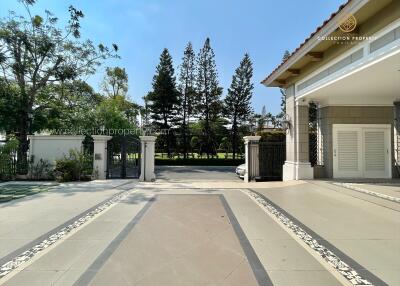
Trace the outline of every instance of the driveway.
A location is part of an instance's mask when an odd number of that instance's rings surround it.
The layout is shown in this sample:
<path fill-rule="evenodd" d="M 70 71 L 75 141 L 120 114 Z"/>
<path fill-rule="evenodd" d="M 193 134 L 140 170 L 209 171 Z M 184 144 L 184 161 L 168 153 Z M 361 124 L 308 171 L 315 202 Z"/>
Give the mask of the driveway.
<path fill-rule="evenodd" d="M 197 181 L 202 180 L 213 181 L 225 181 L 234 180 L 240 182 L 240 179 L 236 176 L 235 172 L 236 166 L 156 166 L 156 173 L 157 179 L 167 180 L 174 181 Z"/>
<path fill-rule="evenodd" d="M 17 265 L 19 260 L 25 260 L 0 279 L 0 284 L 7 285 L 211 285 L 294 285 L 298 286 L 363 285 L 400 285 L 400 217 L 397 203 L 329 183 L 316 181 L 291 183 L 273 182 L 247 184 L 242 181 L 202 181 L 185 183 L 161 180 L 153 183 L 134 183 L 126 186 L 113 201 L 101 206 L 89 215 L 83 216 L 80 224 L 71 228 L 67 227 L 56 235 L 55 242 L 38 251 L 32 250 L 33 256 L 29 259 L 29 253 L 13 260 Z M 31 220 L 26 216 L 26 224 Z"/>

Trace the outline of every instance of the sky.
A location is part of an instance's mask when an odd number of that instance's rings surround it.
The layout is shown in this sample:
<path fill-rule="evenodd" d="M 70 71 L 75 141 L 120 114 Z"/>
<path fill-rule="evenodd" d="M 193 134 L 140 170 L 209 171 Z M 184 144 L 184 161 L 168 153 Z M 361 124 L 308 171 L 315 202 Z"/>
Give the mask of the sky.
<path fill-rule="evenodd" d="M 168 48 L 173 58 L 176 73 L 183 55 L 183 51 L 188 41 L 192 41 L 196 54 L 200 49 L 208 36 L 214 49 L 220 85 L 224 88 L 223 96 L 225 96 L 235 70 L 246 52 L 250 54 L 254 69 L 254 91 L 252 103 L 255 112 L 260 113 L 263 106 L 274 115 L 280 112 L 280 92 L 278 88 L 267 88 L 259 83 L 280 63 L 285 50 L 292 51 L 341 5 L 345 0 L 213 0 L 38 0 L 32 9 L 33 14 L 43 15 L 45 10 L 49 10 L 59 18 L 61 26 L 68 18 L 68 8 L 70 4 L 76 8 L 82 10 L 86 17 L 81 21 L 82 31 L 82 39 L 90 39 L 96 43 L 103 43 L 110 46 L 113 42 L 118 45 L 121 59 L 107 61 L 88 81 L 96 90 L 100 90 L 100 84 L 107 66 L 118 66 L 126 68 L 129 78 L 129 96 L 134 102 L 142 103 L 141 98 L 151 90 L 151 82 L 163 48 Z M 9 9 L 24 14 L 23 6 L 16 0 L 0 0 L 0 17 L 7 16 Z"/>

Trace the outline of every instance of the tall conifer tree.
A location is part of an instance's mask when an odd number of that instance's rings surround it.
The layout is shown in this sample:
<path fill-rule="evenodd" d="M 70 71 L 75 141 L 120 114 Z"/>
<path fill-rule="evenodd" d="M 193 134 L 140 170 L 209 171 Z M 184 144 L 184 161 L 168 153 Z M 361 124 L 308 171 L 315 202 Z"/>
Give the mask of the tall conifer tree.
<path fill-rule="evenodd" d="M 193 50 L 192 44 L 189 42 L 185 48 L 184 55 L 182 59 L 182 63 L 180 67 L 179 83 L 180 105 L 181 125 L 182 141 L 184 158 L 187 158 L 189 141 L 188 139 L 189 135 L 188 133 L 188 129 L 190 118 L 192 114 L 194 101 L 196 93 L 195 90 L 196 80 L 196 59 L 195 54 Z"/>
<path fill-rule="evenodd" d="M 209 158 L 210 154 L 214 154 L 216 150 L 216 143 L 214 139 L 213 124 L 219 116 L 221 107 L 220 97 L 222 93 L 222 89 L 219 85 L 214 52 L 210 45 L 210 39 L 207 38 L 202 49 L 200 51 L 197 58 L 197 93 L 196 110 L 200 118 L 204 123 L 202 140 L 203 142 L 203 149 L 207 154 L 207 158 Z"/>
<path fill-rule="evenodd" d="M 179 97 L 177 92 L 172 58 L 169 53 L 168 49 L 164 49 L 160 57 L 160 62 L 156 69 L 156 73 L 153 78 L 153 84 L 152 82 L 153 89 L 146 97 L 149 102 L 148 107 L 151 113 L 151 117 L 154 121 L 155 125 L 165 130 L 162 136 L 166 143 L 168 156 L 171 154 L 171 143 L 172 136 L 170 128 L 175 122 L 177 107 L 179 103 Z"/>
<path fill-rule="evenodd" d="M 232 78 L 232 82 L 227 95 L 224 100 L 224 113 L 228 118 L 232 126 L 232 145 L 233 159 L 235 159 L 238 147 L 239 139 L 238 135 L 239 127 L 243 121 L 247 120 L 252 113 L 251 100 L 254 86 L 251 81 L 253 74 L 253 69 L 251 60 L 248 54 L 246 53 L 239 66 L 235 71 L 235 73 Z"/>

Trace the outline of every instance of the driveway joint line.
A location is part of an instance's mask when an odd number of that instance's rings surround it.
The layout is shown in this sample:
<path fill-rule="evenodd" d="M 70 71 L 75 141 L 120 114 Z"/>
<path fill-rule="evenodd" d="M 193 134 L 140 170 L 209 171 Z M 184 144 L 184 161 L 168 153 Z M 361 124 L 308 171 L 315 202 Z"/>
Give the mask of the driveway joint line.
<path fill-rule="evenodd" d="M 302 223 L 293 216 L 270 200 L 265 196 L 252 189 L 242 189 L 242 192 L 248 196 L 254 201 L 267 213 L 278 221 L 284 228 L 292 233 L 303 242 L 328 265 L 344 278 L 352 285 L 358 286 L 373 285 L 389 285 L 383 281 L 351 258 L 338 249 L 333 245 Z M 363 276 L 354 269 L 359 269 L 359 272 L 363 271 Z M 319 242 L 323 242 L 326 246 L 324 246 Z"/>
<path fill-rule="evenodd" d="M 338 186 L 335 186 L 335 185 L 331 183 L 327 183 L 324 187 L 337 193 L 339 193 L 345 196 L 348 196 L 374 205 L 388 209 L 393 211 L 400 212 L 399 210 L 383 204 L 382 203 L 381 201 L 379 202 L 372 200 L 374 196 L 365 196 L 357 194 L 357 192 L 345 192 L 348 191 L 346 190 L 351 191 L 346 188 Z M 317 183 L 311 181 L 306 181 L 310 184 L 320 187 L 322 185 L 316 184 Z"/>
<path fill-rule="evenodd" d="M 265 269 L 261 263 L 258 257 L 245 234 L 238 221 L 227 201 L 225 197 L 221 193 L 219 197 L 233 228 L 243 250 L 250 265 L 254 275 L 257 281 L 259 286 L 272 286 L 273 284 Z"/>
<path fill-rule="evenodd" d="M 89 221 L 90 221 L 104 211 L 128 196 L 132 191 L 129 189 L 120 192 L 107 199 L 70 220 L 38 238 L 10 254 L 0 260 L 0 280 L 13 271 L 45 249 L 59 241 L 73 230 L 77 230 Z M 9 257 L 17 252 L 20 253 L 13 257 Z M 113 188 L 120 187 L 130 183 L 126 183 Z M 4 262 L 5 258 L 10 260 Z"/>
<path fill-rule="evenodd" d="M 349 183 L 345 183 L 329 182 L 333 185 L 343 187 L 347 189 L 362 193 L 379 198 L 393 202 L 400 204 L 400 198 L 395 197 L 388 195 L 372 191 L 367 190 L 356 186 L 354 186 L 354 184 Z"/>
<path fill-rule="evenodd" d="M 90 283 L 97 273 L 97 272 L 105 263 L 109 258 L 112 255 L 122 242 L 137 224 L 145 214 L 152 205 L 155 200 L 157 196 L 151 197 L 145 205 L 134 217 L 122 230 L 109 244 L 95 260 L 78 279 L 72 286 L 85 285 L 89 285 Z"/>

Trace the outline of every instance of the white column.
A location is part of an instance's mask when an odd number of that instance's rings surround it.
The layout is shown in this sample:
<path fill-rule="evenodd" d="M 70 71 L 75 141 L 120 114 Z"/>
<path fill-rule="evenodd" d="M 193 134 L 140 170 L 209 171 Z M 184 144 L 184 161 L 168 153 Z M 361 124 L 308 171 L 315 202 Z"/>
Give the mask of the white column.
<path fill-rule="evenodd" d="M 141 144 L 141 172 L 139 180 L 142 181 L 154 181 L 156 177 L 155 174 L 154 170 L 155 164 L 155 143 L 156 137 L 154 136 L 140 136 Z"/>
<path fill-rule="evenodd" d="M 283 181 L 294 180 L 313 179 L 313 169 L 309 161 L 309 135 L 308 103 L 300 103 L 295 101 L 293 96 L 286 101 L 286 112 L 291 119 L 290 129 L 286 136 L 286 160 L 283 169 Z"/>
<path fill-rule="evenodd" d="M 246 168 L 244 177 L 244 181 L 247 182 L 251 181 L 252 178 L 259 176 L 259 147 L 258 143 L 260 139 L 262 137 L 260 136 L 246 136 L 242 138 L 244 138 L 245 150 L 245 162 Z M 256 143 L 258 144 L 249 144 L 250 142 L 252 143 Z"/>
<path fill-rule="evenodd" d="M 107 141 L 111 139 L 112 137 L 113 136 L 99 135 L 92 135 L 92 136 L 94 143 L 93 173 L 94 179 L 106 179 L 107 165 Z"/>

